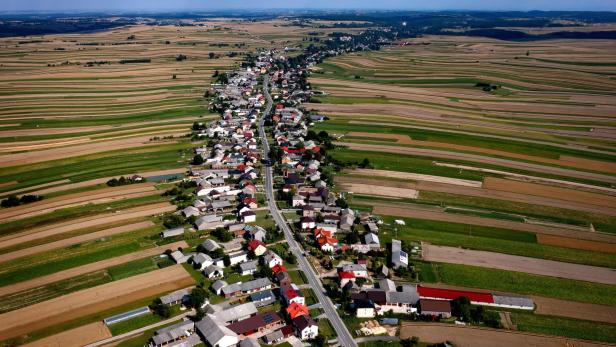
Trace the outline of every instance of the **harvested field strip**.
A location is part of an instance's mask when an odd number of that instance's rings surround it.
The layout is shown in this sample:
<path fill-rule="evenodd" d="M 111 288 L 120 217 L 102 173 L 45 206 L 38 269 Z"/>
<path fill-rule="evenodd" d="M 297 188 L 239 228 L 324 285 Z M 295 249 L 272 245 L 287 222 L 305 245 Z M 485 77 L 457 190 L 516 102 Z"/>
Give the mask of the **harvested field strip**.
<path fill-rule="evenodd" d="M 577 249 L 582 249 L 599 252 L 613 253 L 616 254 L 616 244 L 611 243 L 607 243 L 597 242 L 552 235 L 542 234 L 537 234 L 537 242 L 540 244 L 561 247 Z"/>
<path fill-rule="evenodd" d="M 544 185 L 490 177 L 485 177 L 483 184 L 484 188 L 489 189 L 536 196 L 548 197 L 549 198 L 556 197 L 561 200 L 573 201 L 581 203 L 602 206 L 616 206 L 616 197 L 612 196 L 598 194 Z"/>
<path fill-rule="evenodd" d="M 383 177 L 417 181 L 437 182 L 439 183 L 464 186 L 480 188 L 482 186 L 482 182 L 478 181 L 466 180 L 439 176 L 418 174 L 414 173 L 384 170 L 364 169 L 357 168 L 344 173 L 352 175 L 359 175 L 379 177 Z"/>
<path fill-rule="evenodd" d="M 26 242 L 63 233 L 85 228 L 113 223 L 120 221 L 151 216 L 157 214 L 174 211 L 176 207 L 165 202 L 156 204 L 129 209 L 114 213 L 108 213 L 76 219 L 72 221 L 59 223 L 42 227 L 33 228 L 19 233 L 0 238 L 0 249 Z"/>
<path fill-rule="evenodd" d="M 86 155 L 101 152 L 138 147 L 144 147 L 160 145 L 158 142 L 148 142 L 152 136 L 142 136 L 125 139 L 106 141 L 73 146 L 66 148 L 57 148 L 33 152 L 13 154 L 0 156 L 0 167 L 9 167 L 42 162 L 53 160 Z M 171 135 L 178 138 L 185 133 L 170 133 L 166 135 Z"/>
<path fill-rule="evenodd" d="M 22 347 L 81 347 L 113 336 L 107 327 L 103 322 L 95 322 L 59 333 L 24 345 Z"/>
<path fill-rule="evenodd" d="M 531 346 L 554 347 L 572 346 L 581 347 L 604 347 L 609 345 L 599 342 L 594 342 L 575 339 L 508 330 L 484 328 L 446 324 L 432 323 L 404 323 L 400 331 L 400 337 L 403 339 L 409 339 L 413 336 L 417 336 L 421 341 L 437 343 L 444 341 L 451 341 L 455 346 L 464 347 L 483 347 L 506 346 Z"/>
<path fill-rule="evenodd" d="M 100 189 L 84 193 L 78 193 L 47 199 L 29 204 L 0 210 L 0 220 L 9 221 L 21 219 L 52 212 L 58 209 L 76 206 L 91 203 L 95 204 L 100 203 L 104 203 L 120 199 L 126 199 L 132 197 L 146 196 L 156 194 L 157 190 L 152 183 L 143 183 L 133 185 Z M 147 193 L 144 195 L 139 195 L 142 193 Z"/>
<path fill-rule="evenodd" d="M 532 274 L 458 264 L 442 263 L 434 263 L 438 278 L 442 283 L 453 285 L 529 295 L 535 295 L 566 300 L 613 306 L 616 306 L 616 286 L 612 285 L 537 275 Z"/>
<path fill-rule="evenodd" d="M 404 217 L 459 223 L 492 227 L 512 230 L 567 237 L 575 239 L 585 240 L 616 245 L 616 237 L 609 234 L 605 234 L 589 232 L 585 233 L 572 231 L 572 230 L 539 225 L 515 222 L 511 221 L 457 214 L 447 214 L 440 209 L 407 204 L 389 204 L 377 202 L 367 203 L 362 203 L 373 207 L 373 213 L 377 215 L 384 215 Z M 613 248 L 609 249 L 616 252 Z"/>
<path fill-rule="evenodd" d="M 418 148 L 385 146 L 381 145 L 356 144 L 352 143 L 336 142 L 335 145 L 347 147 L 353 150 L 364 151 L 382 152 L 398 154 L 420 156 L 449 159 L 503 166 L 504 167 L 510 167 L 531 172 L 535 171 L 550 174 L 604 182 L 616 184 L 616 177 L 588 172 L 584 172 L 561 168 L 521 162 L 497 158 L 489 158 L 477 155 Z"/>
<path fill-rule="evenodd" d="M 377 186 L 368 184 L 350 183 L 341 183 L 340 187 L 346 191 L 351 192 L 368 195 L 394 197 L 416 199 L 418 195 L 418 191 L 413 189 L 399 188 L 395 187 L 383 186 Z"/>
<path fill-rule="evenodd" d="M 136 276 L 73 293 L 11 312 L 0 315 L 0 339 L 7 339 L 38 330 L 111 308 L 123 305 L 139 299 L 189 286 L 195 283 L 188 273 L 180 266 L 172 266 L 167 268 Z"/>
<path fill-rule="evenodd" d="M 155 225 L 150 221 L 144 221 L 142 222 L 134 223 L 82 235 L 40 245 L 6 253 L 0 254 L 0 262 L 4 262 L 10 260 L 43 252 L 80 243 L 127 232 L 147 228 Z M 0 288 L 0 294 L 2 291 Z"/>
<path fill-rule="evenodd" d="M 457 248 L 424 244 L 422 249 L 424 260 L 432 262 L 460 264 L 475 266 L 486 267 L 510 271 L 521 272 L 539 275 L 605 284 L 616 285 L 616 271 L 613 269 L 561 262 L 490 252 L 463 249 Z"/>
<path fill-rule="evenodd" d="M 610 306 L 592 304 L 541 297 L 532 296 L 536 306 L 535 314 L 566 317 L 584 320 L 610 323 L 612 324 L 616 324 L 616 307 Z"/>

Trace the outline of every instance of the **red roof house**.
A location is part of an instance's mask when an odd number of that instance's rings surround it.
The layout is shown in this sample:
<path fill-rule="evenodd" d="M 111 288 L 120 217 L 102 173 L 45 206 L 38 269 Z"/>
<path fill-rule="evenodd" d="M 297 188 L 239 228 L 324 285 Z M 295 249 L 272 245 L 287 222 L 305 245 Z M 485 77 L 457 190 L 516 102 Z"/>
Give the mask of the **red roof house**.
<path fill-rule="evenodd" d="M 304 315 L 308 315 L 309 313 L 307 306 L 296 302 L 292 302 L 287 308 L 286 311 L 290 319 L 294 319 L 299 316 Z"/>

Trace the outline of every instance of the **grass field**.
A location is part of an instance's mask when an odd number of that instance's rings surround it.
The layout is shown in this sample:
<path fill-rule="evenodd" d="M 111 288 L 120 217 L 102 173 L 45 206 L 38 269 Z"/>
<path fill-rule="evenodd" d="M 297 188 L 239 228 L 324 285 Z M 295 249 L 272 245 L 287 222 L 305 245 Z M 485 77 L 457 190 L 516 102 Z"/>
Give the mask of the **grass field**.
<path fill-rule="evenodd" d="M 573 338 L 605 342 L 610 343 L 616 343 L 616 325 L 558 317 L 545 316 L 519 312 L 512 312 L 511 315 L 512 322 L 517 325 L 518 330 L 528 332 L 569 337 Z"/>

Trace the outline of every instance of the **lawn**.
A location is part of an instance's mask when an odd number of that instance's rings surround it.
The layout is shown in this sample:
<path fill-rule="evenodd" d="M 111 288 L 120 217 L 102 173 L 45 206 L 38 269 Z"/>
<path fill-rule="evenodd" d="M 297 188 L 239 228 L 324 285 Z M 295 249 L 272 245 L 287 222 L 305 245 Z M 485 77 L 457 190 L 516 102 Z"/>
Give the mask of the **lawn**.
<path fill-rule="evenodd" d="M 318 320 L 319 335 L 320 335 L 324 336 L 328 340 L 336 337 L 337 335 L 330 322 L 328 318 L 323 318 Z"/>
<path fill-rule="evenodd" d="M 306 283 L 307 281 L 305 276 L 301 270 L 291 270 L 293 271 L 288 271 L 289 275 L 294 283 L 298 285 L 301 285 Z"/>
<path fill-rule="evenodd" d="M 115 266 L 108 269 L 109 274 L 114 281 L 125 278 L 133 276 L 155 270 L 158 268 L 152 257 L 145 258 L 136 260 L 126 263 Z"/>
<path fill-rule="evenodd" d="M 305 298 L 305 302 L 307 306 L 310 306 L 317 303 L 317 300 L 315 295 L 312 289 L 308 288 L 304 289 L 301 289 L 302 292 Z"/>
<path fill-rule="evenodd" d="M 442 283 L 452 285 L 531 295 L 537 295 L 560 299 L 606 305 L 616 306 L 616 285 L 611 285 L 587 282 L 509 271 L 462 265 L 440 263 L 436 265 L 438 277 Z"/>
<path fill-rule="evenodd" d="M 512 322 L 517 325 L 518 330 L 528 332 L 543 334 L 562 336 L 573 338 L 597 341 L 609 343 L 616 343 L 616 325 L 591 321 L 578 320 L 561 317 L 557 317 L 538 315 L 530 313 L 512 312 L 511 315 Z"/>

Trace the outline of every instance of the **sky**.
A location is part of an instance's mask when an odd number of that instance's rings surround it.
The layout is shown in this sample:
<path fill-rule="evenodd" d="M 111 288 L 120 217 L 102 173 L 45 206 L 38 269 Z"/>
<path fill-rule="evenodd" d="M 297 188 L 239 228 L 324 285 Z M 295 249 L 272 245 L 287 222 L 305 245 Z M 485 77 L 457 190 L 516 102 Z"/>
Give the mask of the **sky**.
<path fill-rule="evenodd" d="M 597 11 L 616 11 L 616 0 L 469 0 L 325 0 L 249 0 L 145 0 L 0 0 L 0 12 L 21 11 L 104 11 L 108 10 L 117 11 L 182 11 L 205 10 L 242 9 L 303 9 L 307 8 L 334 9 L 381 9 L 436 10 L 517 10 L 525 11 L 532 10 L 574 10 Z"/>

